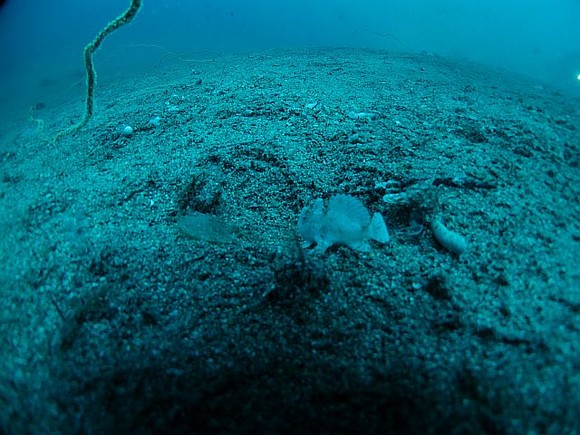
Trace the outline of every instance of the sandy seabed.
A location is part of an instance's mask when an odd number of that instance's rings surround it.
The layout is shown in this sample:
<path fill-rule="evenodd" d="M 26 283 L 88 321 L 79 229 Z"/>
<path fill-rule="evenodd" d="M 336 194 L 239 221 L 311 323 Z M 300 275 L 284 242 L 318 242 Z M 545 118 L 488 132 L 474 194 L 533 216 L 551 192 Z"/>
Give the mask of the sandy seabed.
<path fill-rule="evenodd" d="M 308 49 L 169 60 L 141 74 L 98 85 L 95 116 L 86 128 L 55 143 L 50 137 L 81 118 L 82 95 L 64 105 L 45 101 L 31 109 L 29 120 L 0 129 L 0 433 L 319 433 L 518 433 L 579 434 L 580 385 L 579 322 L 580 300 L 580 103 L 526 79 L 431 55 L 343 49 Z M 326 200 L 337 193 L 353 196 L 386 220 L 391 240 L 385 245 L 371 241 L 368 253 L 337 244 L 322 253 L 303 244 L 296 225 L 301 210 L 319 196 Z M 429 227 L 435 218 L 468 244 L 460 255 L 442 247 Z"/>

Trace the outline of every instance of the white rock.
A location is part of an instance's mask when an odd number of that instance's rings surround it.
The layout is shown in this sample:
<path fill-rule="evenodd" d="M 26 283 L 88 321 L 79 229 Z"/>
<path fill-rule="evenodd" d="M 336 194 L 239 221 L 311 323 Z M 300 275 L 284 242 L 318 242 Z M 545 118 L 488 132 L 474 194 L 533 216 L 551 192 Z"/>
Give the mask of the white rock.
<path fill-rule="evenodd" d="M 127 127 L 126 125 L 122 131 L 122 135 L 125 137 L 129 137 L 133 135 L 133 131 L 134 132 L 132 127 L 127 125 Z"/>

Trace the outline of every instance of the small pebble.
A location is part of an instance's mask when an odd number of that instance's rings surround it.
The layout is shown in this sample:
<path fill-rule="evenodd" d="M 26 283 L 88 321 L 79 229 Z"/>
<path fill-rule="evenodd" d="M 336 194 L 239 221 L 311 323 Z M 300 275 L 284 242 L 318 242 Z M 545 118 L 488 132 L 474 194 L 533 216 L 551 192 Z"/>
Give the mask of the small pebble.
<path fill-rule="evenodd" d="M 125 126 L 123 130 L 122 131 L 122 135 L 125 137 L 129 137 L 133 135 L 133 130 L 131 126 Z"/>

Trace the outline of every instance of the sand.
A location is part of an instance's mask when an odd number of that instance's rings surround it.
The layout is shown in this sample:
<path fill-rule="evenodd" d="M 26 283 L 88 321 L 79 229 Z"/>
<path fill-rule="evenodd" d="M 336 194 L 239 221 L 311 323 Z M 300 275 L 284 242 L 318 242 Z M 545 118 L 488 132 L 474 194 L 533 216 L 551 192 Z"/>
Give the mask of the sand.
<path fill-rule="evenodd" d="M 228 433 L 577 433 L 580 404 L 579 312 L 580 308 L 580 103 L 540 83 L 471 63 L 429 55 L 343 49 L 308 49 L 225 55 L 167 56 L 156 67 L 112 81 L 99 77 L 94 118 L 83 130 L 54 143 L 50 138 L 82 117 L 82 88 L 69 100 L 46 101 L 0 130 L 0 265 L 0 433 Z M 372 242 L 369 253 L 335 245 L 322 253 L 304 245 L 295 227 L 301 210 L 320 197 L 326 201 L 335 194 L 351 195 L 385 218 L 391 238 L 386 245 Z M 429 228 L 434 218 L 468 244 L 460 255 L 443 248 Z"/>

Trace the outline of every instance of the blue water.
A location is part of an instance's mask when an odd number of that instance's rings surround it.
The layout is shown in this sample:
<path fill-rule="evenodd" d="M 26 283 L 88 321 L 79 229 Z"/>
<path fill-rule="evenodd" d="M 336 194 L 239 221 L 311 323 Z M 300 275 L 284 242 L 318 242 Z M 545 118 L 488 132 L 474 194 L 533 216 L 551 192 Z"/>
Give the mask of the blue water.
<path fill-rule="evenodd" d="M 157 59 L 155 50 L 138 50 L 135 45 L 160 45 L 174 52 L 184 52 L 209 50 L 223 53 L 234 51 L 251 51 L 284 47 L 361 47 L 432 53 L 483 62 L 491 66 L 525 74 L 543 83 L 548 82 L 571 93 L 580 93 L 580 8 L 580 2 L 576 0 L 552 1 L 548 0 L 516 1 L 415 0 L 411 1 L 365 0 L 355 1 L 335 0 L 246 0 L 205 1 L 181 0 L 166 1 L 145 0 L 143 9 L 132 25 L 112 35 L 105 42 L 107 55 L 116 54 L 114 63 L 101 58 L 100 72 L 121 67 L 139 69 Z M 128 2 L 115 0 L 84 1 L 72 0 L 7 0 L 0 10 L 0 95 L 29 95 L 31 87 L 42 80 L 82 73 L 81 50 L 101 27 L 125 8 Z"/>

